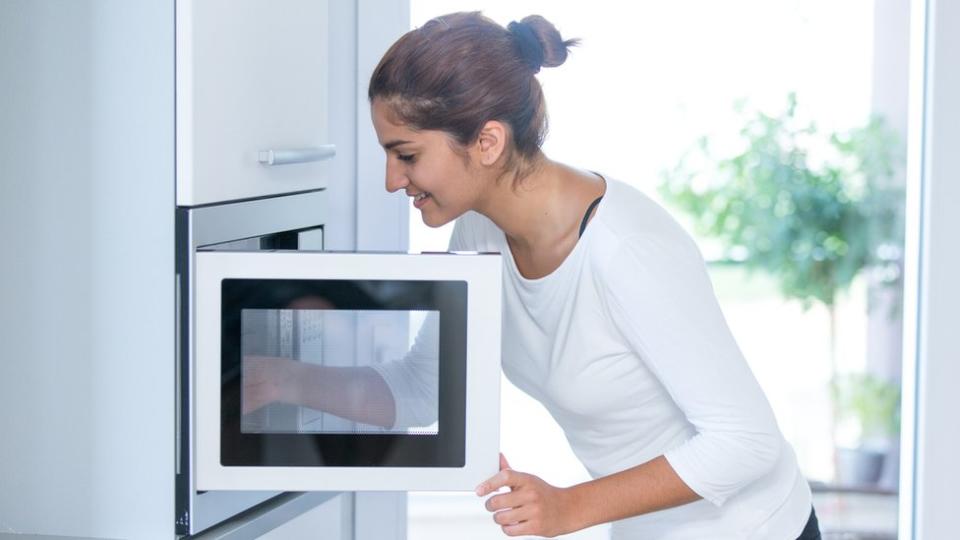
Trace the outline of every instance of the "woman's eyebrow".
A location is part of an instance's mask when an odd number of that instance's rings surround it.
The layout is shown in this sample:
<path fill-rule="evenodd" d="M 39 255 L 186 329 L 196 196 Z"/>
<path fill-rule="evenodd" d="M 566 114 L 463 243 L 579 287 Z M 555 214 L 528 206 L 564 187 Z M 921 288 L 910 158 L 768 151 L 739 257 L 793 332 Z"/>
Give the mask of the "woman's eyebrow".
<path fill-rule="evenodd" d="M 401 140 L 393 140 L 382 145 L 385 150 L 389 150 L 399 145 L 411 143 L 413 141 Z"/>

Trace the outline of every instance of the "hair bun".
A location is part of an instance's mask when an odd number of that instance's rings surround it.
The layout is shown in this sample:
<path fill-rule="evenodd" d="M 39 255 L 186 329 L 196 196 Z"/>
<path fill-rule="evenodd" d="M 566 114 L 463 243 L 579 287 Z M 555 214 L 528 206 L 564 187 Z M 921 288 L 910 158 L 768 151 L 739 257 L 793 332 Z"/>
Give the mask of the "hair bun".
<path fill-rule="evenodd" d="M 555 67 L 564 63 L 568 56 L 569 48 L 579 44 L 579 39 L 564 40 L 554 25 L 540 15 L 530 15 L 517 22 L 512 22 L 506 27 L 516 39 L 521 56 L 533 69 L 535 74 L 542 67 Z"/>
<path fill-rule="evenodd" d="M 533 28 L 529 25 L 523 22 L 514 21 L 508 24 L 507 29 L 511 33 L 517 44 L 520 56 L 531 68 L 536 74 L 544 64 L 545 57 L 545 52 L 539 38 Z"/>

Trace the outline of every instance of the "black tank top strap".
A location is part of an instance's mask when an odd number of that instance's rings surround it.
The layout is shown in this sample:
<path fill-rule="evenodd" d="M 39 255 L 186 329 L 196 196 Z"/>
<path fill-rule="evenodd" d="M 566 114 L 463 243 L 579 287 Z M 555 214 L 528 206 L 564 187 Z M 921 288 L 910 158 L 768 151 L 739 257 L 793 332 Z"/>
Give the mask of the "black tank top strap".
<path fill-rule="evenodd" d="M 587 209 L 584 215 L 579 229 L 579 233 L 578 238 L 582 236 L 584 232 L 588 222 L 591 214 L 597 205 L 602 201 L 603 195 L 601 195 L 592 202 Z"/>

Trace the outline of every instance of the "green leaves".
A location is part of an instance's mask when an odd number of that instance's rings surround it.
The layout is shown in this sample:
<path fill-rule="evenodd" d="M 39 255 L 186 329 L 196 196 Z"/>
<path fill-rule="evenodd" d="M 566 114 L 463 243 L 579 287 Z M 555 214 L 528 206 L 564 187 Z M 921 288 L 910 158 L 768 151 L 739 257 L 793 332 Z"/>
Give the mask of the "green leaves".
<path fill-rule="evenodd" d="M 900 390 L 897 385 L 868 374 L 859 373 L 835 377 L 831 384 L 831 394 L 836 407 L 837 418 L 841 421 L 855 421 L 859 429 L 861 440 L 877 437 L 891 437 L 899 433 L 900 419 Z"/>
<path fill-rule="evenodd" d="M 660 191 L 667 202 L 690 215 L 699 233 L 721 239 L 729 257 L 741 260 L 749 269 L 766 271 L 777 278 L 784 296 L 798 299 L 808 307 L 816 301 L 832 308 L 838 292 L 848 287 L 857 274 L 873 261 L 876 246 L 902 243 L 902 189 L 895 187 L 894 176 L 900 164 L 898 137 L 878 118 L 872 119 L 867 125 L 847 133 L 821 136 L 812 124 L 802 124 L 796 117 L 796 96 L 790 94 L 785 111 L 776 117 L 758 113 L 746 117 L 739 133 L 741 150 L 729 156 L 716 156 L 710 140 L 702 136 L 673 169 L 663 174 Z"/>

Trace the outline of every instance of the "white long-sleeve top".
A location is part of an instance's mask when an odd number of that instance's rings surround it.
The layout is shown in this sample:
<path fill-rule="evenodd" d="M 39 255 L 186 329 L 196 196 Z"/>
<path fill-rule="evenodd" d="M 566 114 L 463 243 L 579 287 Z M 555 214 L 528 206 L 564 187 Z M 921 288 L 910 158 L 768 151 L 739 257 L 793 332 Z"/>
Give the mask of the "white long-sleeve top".
<path fill-rule="evenodd" d="M 796 539 L 808 519 L 811 506 L 810 488 L 800 472 L 792 449 L 780 433 L 773 412 L 729 330 L 716 299 L 702 257 L 693 240 L 664 209 L 636 189 L 609 179 L 606 194 L 576 247 L 553 273 L 540 279 L 526 279 L 518 271 L 503 232 L 487 218 L 471 212 L 457 220 L 451 241 L 451 250 L 502 252 L 504 261 L 503 370 L 510 381 L 542 403 L 562 427 L 575 453 L 593 477 L 607 476 L 664 455 L 681 479 L 704 499 L 694 503 L 617 522 L 611 528 L 615 539 Z"/>

